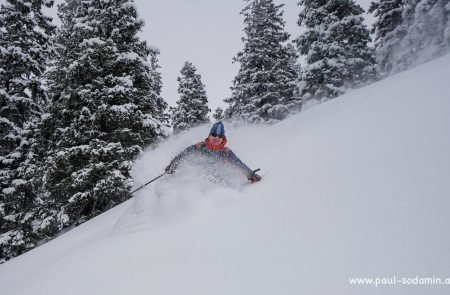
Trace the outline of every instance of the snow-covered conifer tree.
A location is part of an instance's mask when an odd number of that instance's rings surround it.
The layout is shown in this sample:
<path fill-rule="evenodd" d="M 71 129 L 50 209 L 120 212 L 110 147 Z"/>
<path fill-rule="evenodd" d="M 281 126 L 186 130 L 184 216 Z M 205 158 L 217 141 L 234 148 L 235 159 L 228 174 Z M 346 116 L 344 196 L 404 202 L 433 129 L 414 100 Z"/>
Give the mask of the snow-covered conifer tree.
<path fill-rule="evenodd" d="M 56 27 L 51 23 L 51 19 L 42 13 L 42 8 L 53 6 L 53 0 L 25 0 L 17 1 L 7 0 L 5 4 L 1 4 L 0 15 L 0 262 L 20 254 L 35 246 L 38 240 L 32 227 L 34 209 L 38 201 L 35 194 L 34 182 L 39 161 L 34 151 L 38 132 L 37 127 L 42 114 L 42 109 L 47 100 L 41 79 L 49 59 L 53 56 L 52 37 Z"/>
<path fill-rule="evenodd" d="M 161 95 L 162 87 L 162 77 L 159 71 L 160 68 L 157 56 L 158 56 L 160 52 L 158 48 L 154 47 L 150 47 L 151 52 L 150 53 L 150 67 L 151 83 L 152 81 L 151 88 L 154 93 L 154 95 L 156 102 L 156 106 L 155 115 L 162 124 L 168 126 L 170 121 L 170 115 L 168 112 L 168 105 Z"/>
<path fill-rule="evenodd" d="M 181 70 L 181 75 L 177 79 L 179 84 L 178 91 L 180 98 L 176 103 L 178 105 L 172 109 L 172 125 L 175 133 L 177 133 L 202 124 L 209 122 L 208 113 L 211 111 L 208 106 L 208 102 L 205 87 L 201 80 L 201 75 L 197 74 L 195 66 L 190 62 L 185 62 Z"/>
<path fill-rule="evenodd" d="M 244 49 L 238 53 L 234 60 L 240 64 L 239 72 L 233 82 L 231 97 L 225 100 L 229 105 L 225 113 L 226 117 L 251 122 L 272 122 L 284 119 L 290 112 L 299 108 L 300 102 L 294 98 L 295 82 L 297 74 L 292 65 L 292 51 L 288 50 L 286 43 L 290 35 L 284 31 L 284 25 L 282 5 L 275 5 L 272 0 L 246 0 L 248 3 L 241 13 L 244 17 L 245 26 L 244 31 L 245 35 L 243 39 Z"/>
<path fill-rule="evenodd" d="M 376 18 L 372 28 L 371 33 L 375 34 L 374 40 L 376 44 L 380 40 L 385 37 L 388 33 L 393 31 L 396 28 L 402 23 L 402 15 L 403 7 L 402 0 L 379 0 L 371 3 L 368 13 L 373 13 Z"/>
<path fill-rule="evenodd" d="M 221 107 L 217 107 L 215 110 L 215 114 L 214 112 L 213 117 L 216 121 L 222 121 L 224 118 L 224 112 L 222 108 Z"/>
<path fill-rule="evenodd" d="M 289 62 L 289 66 L 295 73 L 295 77 L 296 77 L 294 81 L 295 85 L 293 93 L 293 99 L 297 101 L 301 101 L 301 89 L 303 84 L 301 76 L 301 66 L 300 62 L 298 58 L 298 51 L 294 44 L 292 43 L 288 43 L 286 47 L 287 51 L 288 51 L 291 58 Z M 301 108 L 301 104 L 298 104 L 297 108 L 293 110 L 297 110 L 298 112 Z"/>
<path fill-rule="evenodd" d="M 430 60 L 450 51 L 450 5 L 448 0 L 403 0 L 403 5 L 402 24 L 396 27 L 392 33 L 396 39 L 389 44 L 390 48 L 379 48 L 379 55 L 386 59 L 387 69 L 391 72 L 397 72 Z"/>
<path fill-rule="evenodd" d="M 369 13 L 373 13 L 376 18 L 372 28 L 371 33 L 375 34 L 374 40 L 375 42 L 375 50 L 378 68 L 381 75 L 383 76 L 392 69 L 388 68 L 391 66 L 390 57 L 400 38 L 399 34 L 403 35 L 402 31 L 394 31 L 402 24 L 403 4 L 403 0 L 377 0 L 379 1 L 372 2 L 368 11 Z"/>
<path fill-rule="evenodd" d="M 313 98 L 333 98 L 343 93 L 346 88 L 361 86 L 375 77 L 375 62 L 373 49 L 368 46 L 370 39 L 369 31 L 363 23 L 363 9 L 352 0 L 333 0 L 329 1 L 319 0 L 302 0 L 298 3 L 303 8 L 299 15 L 298 25 L 307 29 L 296 40 L 300 53 L 306 56 L 307 65 L 302 70 L 303 87 L 302 94 L 304 101 Z"/>
<path fill-rule="evenodd" d="M 46 161 L 45 186 L 46 192 L 43 198 L 51 202 L 54 210 L 49 218 L 56 229 L 79 223 L 104 211 L 129 198 L 132 181 L 130 174 L 131 161 L 141 152 L 144 147 L 154 143 L 164 134 L 161 121 L 161 100 L 159 96 L 160 86 L 154 75 L 155 64 L 148 61 L 148 57 L 152 52 L 145 42 L 139 39 L 138 34 L 145 22 L 138 17 L 135 5 L 132 0 L 113 0 L 109 1 L 95 0 L 68 0 L 58 7 L 62 25 L 57 38 L 60 55 L 51 72 L 50 93 L 52 104 L 49 114 L 43 122 L 42 135 L 49 142 Z"/>

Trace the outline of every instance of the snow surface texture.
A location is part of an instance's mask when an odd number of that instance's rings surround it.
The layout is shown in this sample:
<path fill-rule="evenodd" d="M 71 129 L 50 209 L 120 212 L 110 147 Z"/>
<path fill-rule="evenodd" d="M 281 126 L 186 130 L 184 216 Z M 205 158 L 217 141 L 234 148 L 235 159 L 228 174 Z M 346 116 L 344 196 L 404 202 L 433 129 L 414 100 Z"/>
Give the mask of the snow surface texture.
<path fill-rule="evenodd" d="M 263 181 L 254 185 L 247 185 L 239 179 L 234 186 L 226 187 L 210 182 L 201 168 L 188 166 L 173 175 L 164 177 L 140 191 L 135 198 L 111 210 L 46 244 L 0 266 L 0 294 L 22 294 L 48 295 L 73 294 L 155 294 L 159 295 L 244 294 L 449 294 L 450 286 L 351 286 L 348 277 L 430 276 L 449 277 L 450 253 L 450 180 L 450 54 L 437 60 L 326 102 L 270 127 L 226 127 L 230 146 L 242 160 L 252 168 L 262 168 Z M 136 186 L 160 174 L 173 156 L 187 146 L 205 138 L 210 126 L 204 126 L 171 138 L 154 151 L 149 151 L 134 166 Z"/>

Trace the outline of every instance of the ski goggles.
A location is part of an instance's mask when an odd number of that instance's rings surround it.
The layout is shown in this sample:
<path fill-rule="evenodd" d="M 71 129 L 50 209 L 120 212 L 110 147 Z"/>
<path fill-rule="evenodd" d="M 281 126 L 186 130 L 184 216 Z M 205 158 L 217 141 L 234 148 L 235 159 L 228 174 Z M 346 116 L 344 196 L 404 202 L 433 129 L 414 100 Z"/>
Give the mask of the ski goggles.
<path fill-rule="evenodd" d="M 215 133 L 211 133 L 210 136 L 215 137 L 224 138 L 224 135 L 219 134 Z"/>

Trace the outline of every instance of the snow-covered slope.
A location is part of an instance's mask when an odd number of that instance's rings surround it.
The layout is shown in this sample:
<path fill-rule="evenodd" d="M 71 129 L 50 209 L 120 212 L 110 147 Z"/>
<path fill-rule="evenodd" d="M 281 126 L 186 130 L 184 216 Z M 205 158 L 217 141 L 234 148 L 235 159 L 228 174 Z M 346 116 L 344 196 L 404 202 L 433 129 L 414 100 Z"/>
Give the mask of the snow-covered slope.
<path fill-rule="evenodd" d="M 349 277 L 409 277 L 422 276 L 449 277 L 450 253 L 450 54 L 442 58 L 348 94 L 313 108 L 271 127 L 227 127 L 229 145 L 251 168 L 262 168 L 263 181 L 254 185 L 243 185 L 239 180 L 227 187 L 209 182 L 202 170 L 187 167 L 174 175 L 166 176 L 140 192 L 135 198 L 56 239 L 26 254 L 0 266 L 0 294 L 104 294 L 207 295 L 254 294 L 448 294 L 450 286 L 410 285 L 380 286 L 350 285 Z M 153 151 L 149 151 L 135 165 L 136 185 L 158 175 L 173 156 L 187 145 L 203 139 L 208 131 L 209 125 L 172 138 Z"/>

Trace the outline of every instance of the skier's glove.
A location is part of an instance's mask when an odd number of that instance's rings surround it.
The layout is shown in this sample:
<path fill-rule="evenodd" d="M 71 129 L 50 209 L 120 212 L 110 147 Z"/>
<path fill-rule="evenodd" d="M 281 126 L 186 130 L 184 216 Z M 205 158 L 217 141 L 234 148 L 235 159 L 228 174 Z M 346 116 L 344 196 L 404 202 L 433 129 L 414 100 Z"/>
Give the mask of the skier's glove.
<path fill-rule="evenodd" d="M 170 164 L 165 168 L 165 172 L 168 174 L 173 174 L 175 171 L 177 167 L 176 164 L 172 163 Z"/>
<path fill-rule="evenodd" d="M 259 174 L 253 173 L 250 176 L 249 174 L 248 180 L 249 180 L 253 183 L 255 183 L 261 180 L 261 176 L 257 175 Z"/>

